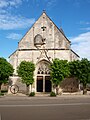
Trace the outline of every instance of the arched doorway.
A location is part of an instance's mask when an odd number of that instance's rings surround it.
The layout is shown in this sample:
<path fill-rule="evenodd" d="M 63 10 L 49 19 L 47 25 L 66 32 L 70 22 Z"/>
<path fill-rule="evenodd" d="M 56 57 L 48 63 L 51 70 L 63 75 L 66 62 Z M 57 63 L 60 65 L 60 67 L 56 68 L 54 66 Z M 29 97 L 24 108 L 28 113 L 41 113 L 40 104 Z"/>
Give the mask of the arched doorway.
<path fill-rule="evenodd" d="M 37 75 L 37 92 L 51 92 L 52 84 L 51 86 L 50 75 L 49 63 L 46 61 L 42 61 L 38 64 Z"/>

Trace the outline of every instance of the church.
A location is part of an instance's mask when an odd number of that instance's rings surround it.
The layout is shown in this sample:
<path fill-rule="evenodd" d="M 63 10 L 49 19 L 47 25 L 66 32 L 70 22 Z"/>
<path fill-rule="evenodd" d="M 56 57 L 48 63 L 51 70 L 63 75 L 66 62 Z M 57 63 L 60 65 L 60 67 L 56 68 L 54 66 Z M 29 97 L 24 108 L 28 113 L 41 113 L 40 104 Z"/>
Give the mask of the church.
<path fill-rule="evenodd" d="M 50 79 L 50 71 L 49 66 L 53 59 L 58 58 L 64 60 L 72 61 L 75 60 L 79 59 L 79 57 L 71 48 L 71 43 L 65 35 L 62 29 L 63 28 L 58 28 L 55 24 L 49 17 L 44 10 L 43 12 L 36 22 L 33 25 L 29 30 L 23 37 L 20 41 L 19 41 L 17 50 L 9 56 L 9 61 L 12 65 L 14 69 L 14 73 L 12 77 L 10 78 L 12 82 L 12 84 L 16 84 L 18 85 L 21 92 L 23 92 L 25 86 L 21 83 L 17 74 L 17 67 L 21 62 L 22 61 L 32 61 L 35 65 L 34 78 L 34 82 L 32 86 L 34 92 L 51 92 L 52 88 L 52 85 Z"/>

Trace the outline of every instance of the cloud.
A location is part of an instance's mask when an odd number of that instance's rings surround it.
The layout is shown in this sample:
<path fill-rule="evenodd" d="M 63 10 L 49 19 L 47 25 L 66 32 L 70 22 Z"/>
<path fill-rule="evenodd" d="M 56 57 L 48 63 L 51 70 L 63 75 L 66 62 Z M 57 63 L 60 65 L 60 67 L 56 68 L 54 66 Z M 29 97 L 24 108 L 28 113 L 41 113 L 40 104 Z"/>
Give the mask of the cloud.
<path fill-rule="evenodd" d="M 85 32 L 87 33 L 83 33 L 77 36 L 70 39 L 72 43 L 72 49 L 82 58 L 88 58 L 90 61 L 90 32 Z"/>
<path fill-rule="evenodd" d="M 78 7 L 79 7 L 81 2 L 83 1 L 80 0 L 65 0 L 69 3 L 72 3 L 73 6 Z"/>
<path fill-rule="evenodd" d="M 66 3 L 71 3 L 72 6 L 78 8 L 80 8 L 82 6 L 83 8 L 83 5 L 87 4 L 85 3 L 90 4 L 90 0 L 64 0 L 68 2 Z"/>
<path fill-rule="evenodd" d="M 16 40 L 18 40 L 22 38 L 22 35 L 20 34 L 15 33 L 11 33 L 9 34 L 8 34 L 6 38 Z"/>
<path fill-rule="evenodd" d="M 89 31 L 90 29 L 90 27 L 85 27 L 87 28 L 80 28 L 80 30 L 84 30 Z"/>
<path fill-rule="evenodd" d="M 25 1 L 26 2 L 28 2 L 28 0 L 24 1 L 26 0 L 0 0 L 0 30 L 6 30 L 17 29 L 21 29 L 29 27 L 35 22 L 35 19 L 33 18 L 26 18 L 20 15 L 16 15 L 9 12 L 12 11 L 8 9 L 10 8 L 11 9 L 14 7 L 16 7 L 20 5 Z"/>
<path fill-rule="evenodd" d="M 33 4 L 37 6 L 38 7 L 40 7 L 42 5 L 45 7 L 43 8 L 50 9 L 54 6 L 56 5 L 57 0 L 33 0 Z M 42 4 L 41 5 L 41 3 L 42 3 Z"/>
<path fill-rule="evenodd" d="M 33 18 L 29 19 L 21 16 L 15 16 L 8 14 L 3 14 L 5 15 L 0 15 L 0 28 L 1 30 L 5 30 L 18 29 L 26 28 L 31 26 L 35 21 L 35 19 Z"/>
<path fill-rule="evenodd" d="M 90 31 L 90 21 L 81 21 L 78 23 L 76 23 L 80 25 L 80 30 L 89 31 Z"/>
<path fill-rule="evenodd" d="M 47 3 L 47 7 L 54 7 L 52 6 L 56 4 L 56 0 L 49 0 Z"/>
<path fill-rule="evenodd" d="M 83 21 L 80 21 L 79 24 L 84 25 L 90 25 L 90 22 L 86 21 L 87 22 Z"/>
<path fill-rule="evenodd" d="M 0 8 L 7 7 L 8 6 L 8 2 L 4 0 L 0 0 Z"/>
<path fill-rule="evenodd" d="M 0 15 L 3 14 L 9 13 L 5 10 L 1 9 L 0 9 Z"/>
<path fill-rule="evenodd" d="M 22 3 L 22 0 L 0 0 L 0 8 L 3 8 L 12 6 L 16 6 Z"/>

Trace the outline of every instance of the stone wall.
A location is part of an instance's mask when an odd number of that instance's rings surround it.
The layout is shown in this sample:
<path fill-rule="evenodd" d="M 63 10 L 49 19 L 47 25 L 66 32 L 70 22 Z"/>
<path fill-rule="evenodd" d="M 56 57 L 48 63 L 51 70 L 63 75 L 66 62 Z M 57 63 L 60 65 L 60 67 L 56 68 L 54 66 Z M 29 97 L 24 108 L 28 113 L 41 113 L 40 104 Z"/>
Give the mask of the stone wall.
<path fill-rule="evenodd" d="M 53 59 L 58 58 L 63 60 L 74 61 L 72 60 L 77 60 L 79 58 L 77 54 L 73 51 L 71 50 L 70 46 L 70 42 L 66 37 L 64 33 L 64 32 L 61 31 L 53 22 L 46 14 L 44 11 L 40 17 L 31 28 L 20 41 L 18 44 L 18 48 L 9 58 L 11 64 L 13 65 L 14 69 L 14 75 L 17 75 L 17 67 L 21 62 L 22 61 L 31 61 L 36 65 L 36 69 L 37 69 L 37 65 L 40 61 L 45 60 L 49 62 L 52 62 Z M 39 35 L 41 43 L 42 44 L 35 44 L 35 38 L 38 34 Z M 34 75 L 35 83 L 34 81 L 33 87 L 35 90 L 36 92 L 36 79 L 37 74 L 35 69 Z M 15 78 L 16 77 L 13 77 L 13 82 Z M 17 83 L 18 85 L 21 83 L 18 81 L 19 83 Z M 22 86 L 21 84 L 20 86 Z"/>

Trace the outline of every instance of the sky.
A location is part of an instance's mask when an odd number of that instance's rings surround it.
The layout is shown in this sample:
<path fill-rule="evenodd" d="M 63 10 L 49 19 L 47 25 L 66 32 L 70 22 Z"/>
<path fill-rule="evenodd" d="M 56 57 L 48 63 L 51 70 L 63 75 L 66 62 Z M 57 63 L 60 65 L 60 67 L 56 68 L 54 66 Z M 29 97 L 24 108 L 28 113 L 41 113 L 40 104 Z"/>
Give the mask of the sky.
<path fill-rule="evenodd" d="M 42 14 L 43 10 L 45 10 L 47 14 L 58 27 L 61 28 L 61 26 L 66 36 L 71 42 L 71 47 L 80 57 L 81 58 L 86 58 L 90 60 L 90 0 L 0 0 L 0 57 L 3 57 L 7 59 L 17 48 L 18 47 L 18 43 L 25 34 L 30 28 L 33 24 L 40 16 Z"/>

